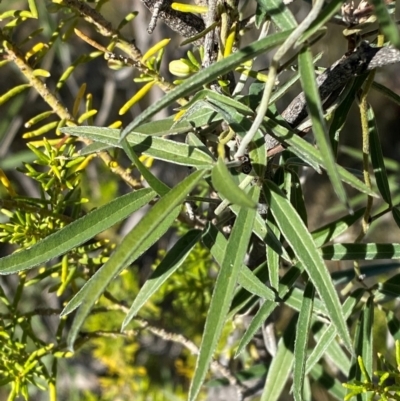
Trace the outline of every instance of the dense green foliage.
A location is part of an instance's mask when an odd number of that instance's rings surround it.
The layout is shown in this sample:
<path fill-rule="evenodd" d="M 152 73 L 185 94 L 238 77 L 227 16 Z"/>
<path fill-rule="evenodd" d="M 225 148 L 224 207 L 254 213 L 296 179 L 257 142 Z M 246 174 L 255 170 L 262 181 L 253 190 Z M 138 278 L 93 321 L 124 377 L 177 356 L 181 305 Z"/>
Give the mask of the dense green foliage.
<path fill-rule="evenodd" d="M 231 399 L 232 389 L 239 399 L 284 400 L 400 399 L 400 317 L 396 312 L 400 290 L 400 243 L 392 242 L 400 225 L 399 162 L 384 156 L 378 131 L 379 117 L 367 98 L 375 90 L 399 107 L 400 94 L 375 80 L 375 68 L 400 62 L 400 37 L 392 4 L 377 0 L 354 7 L 339 0 L 288 5 L 280 0 L 208 2 L 191 5 L 143 0 L 155 19 L 157 4 L 162 5 L 157 27 L 164 37 L 160 40 L 141 39 L 145 10 L 130 10 L 132 2 L 105 0 L 22 0 L 0 5 L 1 73 L 0 172 L 0 243 L 0 397 L 34 399 L 66 400 L 124 400 Z M 342 71 L 333 81 L 315 53 L 324 36 L 335 25 L 341 26 L 346 39 L 342 62 L 349 62 L 349 77 Z M 361 129 L 360 149 L 341 146 L 351 106 L 357 106 Z M 316 174 L 324 175 L 327 199 L 318 213 L 305 189 L 316 191 Z M 282 98 L 295 101 L 279 114 Z M 258 71 L 255 64 L 268 62 L 269 72 Z M 178 32 L 171 38 L 162 21 Z M 295 98 L 293 89 L 299 81 L 302 93 Z M 156 86 L 165 93 L 154 98 Z M 308 10 L 302 22 L 296 16 Z M 185 39 L 185 51 L 176 48 Z M 82 387 L 67 384 L 82 381 Z"/>

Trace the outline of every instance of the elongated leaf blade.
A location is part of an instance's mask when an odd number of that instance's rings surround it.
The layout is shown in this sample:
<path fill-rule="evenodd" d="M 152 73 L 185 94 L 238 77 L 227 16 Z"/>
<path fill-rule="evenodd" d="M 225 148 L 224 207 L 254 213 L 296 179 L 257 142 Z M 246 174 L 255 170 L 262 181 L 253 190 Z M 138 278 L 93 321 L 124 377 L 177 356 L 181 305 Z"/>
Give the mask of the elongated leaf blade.
<path fill-rule="evenodd" d="M 17 272 L 23 270 L 30 269 L 51 259 L 57 257 L 82 244 L 113 225 L 122 220 L 152 200 L 156 194 L 152 189 L 146 188 L 127 194 L 116 199 L 105 205 L 98 208 L 68 225 L 29 248 L 0 259 L 0 274 L 8 274 Z"/>
<path fill-rule="evenodd" d="M 388 178 L 385 165 L 377 126 L 376 121 L 372 107 L 368 107 L 367 115 L 368 121 L 368 125 L 370 140 L 370 148 L 371 160 L 378 188 L 382 196 L 383 200 L 391 206 L 392 202 Z"/>
<path fill-rule="evenodd" d="M 301 219 L 290 203 L 276 185 L 272 181 L 267 181 L 264 190 L 265 195 L 278 226 L 298 259 L 303 265 L 325 305 L 330 318 L 337 329 L 339 334 L 348 350 L 352 351 L 351 341 L 338 296 L 326 267 L 320 254 L 316 248 L 311 236 Z"/>
<path fill-rule="evenodd" d="M 286 329 L 278 344 L 276 356 L 273 359 L 267 375 L 266 382 L 261 397 L 261 401 L 278 401 L 292 369 L 294 358 L 293 350 L 296 330 L 297 315 L 295 315 Z"/>
<path fill-rule="evenodd" d="M 230 236 L 228 242 L 220 271 L 217 278 L 209 310 L 206 321 L 201 345 L 194 375 L 189 392 L 189 401 L 195 400 L 201 388 L 210 365 L 211 359 L 219 340 L 232 299 L 238 276 L 245 256 L 252 231 L 252 225 L 257 211 L 253 209 L 243 207 L 240 211 L 235 222 Z M 250 191 L 250 195 L 252 199 L 258 199 L 259 193 L 259 188 L 255 186 Z"/>
<path fill-rule="evenodd" d="M 282 0 L 256 0 L 262 10 L 266 12 L 268 16 L 270 16 L 275 25 L 281 30 L 285 30 L 292 29 L 297 27 L 297 22 L 289 8 L 284 4 Z"/>
<path fill-rule="evenodd" d="M 242 63 L 281 44 L 289 35 L 292 31 L 285 31 L 268 36 L 249 45 L 203 70 L 190 77 L 187 81 L 180 85 L 170 92 L 160 100 L 149 107 L 143 112 L 124 129 L 121 134 L 122 139 L 131 132 L 138 126 L 161 110 L 177 100 L 190 94 L 196 91 L 206 84 L 215 80 L 219 76 L 229 72 Z"/>
<path fill-rule="evenodd" d="M 108 261 L 95 274 L 84 286 L 67 305 L 63 310 L 62 315 L 68 314 L 81 305 L 72 325 L 68 338 L 68 345 L 71 349 L 79 330 L 94 304 L 112 279 L 146 250 L 169 228 L 179 213 L 181 204 L 187 195 L 198 183 L 205 173 L 205 171 L 201 170 L 190 175 L 158 201 L 155 206 L 151 209 L 124 239 Z"/>
<path fill-rule="evenodd" d="M 334 325 L 330 324 L 320 335 L 316 335 L 316 344 L 313 349 L 307 360 L 306 369 L 306 374 L 310 373 L 313 368 L 317 363 L 326 353 L 327 348 L 330 346 L 331 342 L 335 340 L 337 333 L 336 329 Z M 359 301 L 364 293 L 364 289 L 360 288 L 352 293 L 345 301 L 343 307 L 343 313 L 346 319 L 348 319 Z"/>
<path fill-rule="evenodd" d="M 311 281 L 309 280 L 304 291 L 303 301 L 297 324 L 296 337 L 294 349 L 294 358 L 293 381 L 293 393 L 295 401 L 303 401 L 303 391 L 305 376 L 305 369 L 307 356 L 307 352 L 310 328 L 313 306 L 315 291 L 314 287 Z"/>
<path fill-rule="evenodd" d="M 400 244 L 392 243 L 343 243 L 341 244 L 328 245 L 321 248 L 322 256 L 326 260 L 356 260 L 360 259 L 363 260 L 386 259 L 400 259 Z"/>
<path fill-rule="evenodd" d="M 235 358 L 241 353 L 254 336 L 255 334 L 260 328 L 268 317 L 278 305 L 278 301 L 272 301 L 266 300 L 257 312 L 239 343 L 238 348 L 235 354 Z M 279 294 L 279 298 L 283 299 L 287 295 L 291 289 L 293 285 L 301 273 L 302 270 L 295 266 L 289 270 L 281 280 L 278 293 Z"/>
<path fill-rule="evenodd" d="M 129 144 L 133 146 L 132 150 L 137 154 L 143 153 L 156 159 L 180 165 L 192 166 L 198 168 L 210 168 L 214 162 L 211 156 L 199 149 L 186 144 L 162 138 L 154 137 L 137 133 L 133 133 L 126 138 Z M 67 127 L 61 128 L 62 132 L 74 136 L 79 136 L 114 147 L 123 147 L 119 141 L 119 130 L 109 128 L 84 126 L 78 127 Z"/>
<path fill-rule="evenodd" d="M 320 166 L 325 168 L 325 163 L 321 154 L 317 149 L 291 130 L 281 125 L 276 121 L 270 118 L 265 118 L 263 123 L 266 129 L 271 131 L 271 132 L 277 139 L 281 138 L 285 142 L 291 145 L 290 150 L 307 163 L 314 167 L 316 170 Z M 372 196 L 377 197 L 377 195 L 361 181 L 340 165 L 337 165 L 336 167 L 343 182 L 345 182 L 361 192 L 365 193 Z"/>
<path fill-rule="evenodd" d="M 139 157 L 137 156 L 128 143 L 125 138 L 121 143 L 121 144 L 125 152 L 131 161 L 135 164 L 139 171 L 152 189 L 159 195 L 162 196 L 169 192 L 170 188 L 155 176 L 151 172 L 141 161 Z"/>
<path fill-rule="evenodd" d="M 324 165 L 326 169 L 334 190 L 342 203 L 346 205 L 348 209 L 350 208 L 348 204 L 347 196 L 338 172 L 329 140 L 328 133 L 323 114 L 323 110 L 315 75 L 312 53 L 307 45 L 299 54 L 298 60 L 302 86 L 304 91 L 308 110 L 311 118 L 314 135 L 319 149 L 325 161 Z"/>
<path fill-rule="evenodd" d="M 317 247 L 324 245 L 324 244 L 333 240 L 344 232 L 364 215 L 365 208 L 361 208 L 352 214 L 350 214 L 343 216 L 338 219 L 319 228 L 311 233 L 314 241 Z"/>
<path fill-rule="evenodd" d="M 191 230 L 178 240 L 174 246 L 169 251 L 162 261 L 157 267 L 149 279 L 145 283 L 139 292 L 131 306 L 122 324 L 122 329 L 124 329 L 131 320 L 138 312 L 140 309 L 149 299 L 168 279 L 182 264 L 201 237 L 202 233 L 200 230 Z"/>
<path fill-rule="evenodd" d="M 221 195 L 232 203 L 241 206 L 256 209 L 256 202 L 249 197 L 244 191 L 237 186 L 229 172 L 229 171 L 225 164 L 221 158 L 219 158 L 216 165 L 212 171 L 212 181 L 213 185 L 217 192 L 221 193 Z"/>

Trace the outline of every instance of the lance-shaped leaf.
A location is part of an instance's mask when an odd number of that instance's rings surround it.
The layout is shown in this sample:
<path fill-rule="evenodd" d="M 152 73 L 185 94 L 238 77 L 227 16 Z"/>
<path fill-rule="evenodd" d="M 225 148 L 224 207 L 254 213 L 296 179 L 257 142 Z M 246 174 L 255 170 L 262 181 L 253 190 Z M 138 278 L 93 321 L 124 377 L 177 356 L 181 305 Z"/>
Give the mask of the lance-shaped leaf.
<path fill-rule="evenodd" d="M 179 239 L 176 243 L 168 252 L 164 258 L 140 290 L 133 303 L 122 325 L 123 330 L 131 320 L 148 300 L 161 286 L 182 264 L 201 237 L 202 232 L 198 230 L 191 230 Z"/>
<path fill-rule="evenodd" d="M 135 260 L 155 242 L 162 235 L 167 231 L 179 213 L 181 204 L 190 191 L 196 186 L 206 172 L 202 170 L 192 174 L 185 179 L 161 198 L 124 239 L 110 258 L 83 287 L 67 305 L 61 315 L 65 315 L 71 312 L 79 306 L 81 306 L 73 322 L 68 338 L 68 345 L 71 349 L 73 344 L 84 321 L 94 304 L 114 277 Z"/>
<path fill-rule="evenodd" d="M 261 401 L 278 401 L 281 394 L 292 369 L 294 358 L 294 344 L 296 329 L 296 322 L 299 315 L 295 315 L 291 320 L 282 337 L 279 341 L 276 354 L 273 359 L 269 369 L 261 398 Z"/>
<path fill-rule="evenodd" d="M 212 356 L 218 343 L 229 309 L 232 299 L 238 276 L 246 254 L 252 230 L 253 223 L 256 213 L 255 209 L 243 207 L 239 212 L 230 235 L 213 293 L 209 310 L 207 316 L 198 358 L 194 375 L 189 393 L 189 401 L 195 400 L 200 390 L 208 371 Z M 249 196 L 254 200 L 258 199 L 259 193 L 259 187 L 255 186 L 249 191 Z"/>
<path fill-rule="evenodd" d="M 298 59 L 302 85 L 304 92 L 310 117 L 312 122 L 313 132 L 319 149 L 324 158 L 326 169 L 334 190 L 342 203 L 346 205 L 349 210 L 350 206 L 348 204 L 347 196 L 338 172 L 333 154 L 328 137 L 328 133 L 323 114 L 322 104 L 317 85 L 316 80 L 312 55 L 311 51 L 309 47 L 305 47 L 300 53 Z"/>
<path fill-rule="evenodd" d="M 351 341 L 338 296 L 334 287 L 328 271 L 324 263 L 320 253 L 317 249 L 311 236 L 300 217 L 281 191 L 273 182 L 267 181 L 263 188 L 265 195 L 275 219 L 277 225 L 298 259 L 303 265 L 327 309 L 330 319 L 337 329 L 339 334 L 348 350 L 352 351 Z"/>
<path fill-rule="evenodd" d="M 210 168 L 214 161 L 211 156 L 199 149 L 189 145 L 166 139 L 137 133 L 133 133 L 126 138 L 129 144 L 133 146 L 133 151 L 137 154 L 145 154 L 159 160 L 170 162 L 174 164 L 190 166 L 201 168 Z M 109 128 L 85 126 L 79 127 L 65 127 L 60 129 L 63 133 L 71 135 L 84 137 L 94 141 L 103 143 L 113 147 L 123 147 L 119 141 L 119 130 Z"/>
<path fill-rule="evenodd" d="M 29 248 L 0 259 L 0 274 L 8 274 L 17 272 L 26 269 L 30 269 L 51 259 L 59 256 L 74 248 L 79 246 L 128 216 L 152 200 L 156 194 L 152 189 L 146 188 L 127 194 L 116 199 L 105 205 L 98 208 L 47 237 Z"/>
<path fill-rule="evenodd" d="M 296 337 L 294 349 L 294 355 L 293 386 L 293 393 L 295 401 L 303 401 L 303 391 L 305 376 L 305 370 L 310 327 L 313 308 L 314 297 L 315 291 L 312 282 L 309 280 L 304 291 L 303 300 L 297 324 Z"/>
<path fill-rule="evenodd" d="M 386 259 L 400 259 L 400 244 L 392 243 L 343 243 L 341 244 L 328 245 L 321 248 L 322 256 L 324 260 L 355 260 L 359 259 L 363 260 Z"/>
<path fill-rule="evenodd" d="M 219 158 L 216 165 L 212 171 L 212 181 L 213 185 L 217 192 L 221 193 L 221 195 L 232 203 L 241 206 L 255 209 L 257 203 L 249 197 L 244 191 L 237 186 L 223 160 Z"/>

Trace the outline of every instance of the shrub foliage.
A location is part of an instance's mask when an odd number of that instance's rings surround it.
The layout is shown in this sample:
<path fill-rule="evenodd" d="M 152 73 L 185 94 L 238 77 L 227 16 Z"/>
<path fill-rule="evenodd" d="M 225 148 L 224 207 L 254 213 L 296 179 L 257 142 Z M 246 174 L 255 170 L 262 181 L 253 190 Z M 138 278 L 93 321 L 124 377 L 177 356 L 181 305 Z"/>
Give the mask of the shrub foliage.
<path fill-rule="evenodd" d="M 375 81 L 375 69 L 400 62 L 400 37 L 392 1 L 373 0 L 356 5 L 338 0 L 288 4 L 281 0 L 173 3 L 168 0 L 143 0 L 139 14 L 139 3 L 102 0 L 23 0 L 1 5 L 0 20 L 2 95 L 0 182 L 1 202 L 0 240 L 4 245 L 0 266 L 0 384 L 11 400 L 47 391 L 51 400 L 73 397 L 63 382 L 68 366 L 80 366 L 98 377 L 94 386 L 88 382 L 79 399 L 194 399 L 207 395 L 224 399 L 232 388 L 240 399 L 280 400 L 286 394 L 298 401 L 315 399 L 322 391 L 334 399 L 399 399 L 400 321 L 394 309 L 400 290 L 400 245 L 388 239 L 374 240 L 374 229 L 400 226 L 398 163 L 383 155 L 376 115 L 367 97 L 374 90 L 400 106 L 400 97 L 391 88 Z M 303 196 L 316 172 L 326 176 L 326 190 L 334 194 L 324 207 L 329 210 L 315 227 L 309 222 L 316 212 Z M 340 59 L 329 67 L 315 50 L 336 25 L 342 28 L 345 46 Z M 361 149 L 341 146 L 351 105 L 357 106 L 361 129 Z M 145 41 L 141 29 L 149 16 L 148 33 L 162 32 L 163 39 Z M 101 369 L 89 368 L 84 358 L 101 361 Z M 268 62 L 268 72 L 255 67 Z M 165 93 L 155 99 L 156 87 Z M 348 167 L 351 159 L 358 169 Z"/>

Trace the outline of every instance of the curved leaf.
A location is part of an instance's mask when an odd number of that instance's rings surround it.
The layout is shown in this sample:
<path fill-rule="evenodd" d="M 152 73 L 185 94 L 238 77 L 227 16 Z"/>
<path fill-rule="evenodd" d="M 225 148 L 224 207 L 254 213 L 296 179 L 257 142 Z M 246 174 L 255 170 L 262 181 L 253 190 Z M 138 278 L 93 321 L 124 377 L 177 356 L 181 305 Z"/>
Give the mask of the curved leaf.
<path fill-rule="evenodd" d="M 103 265 L 66 306 L 61 314 L 62 316 L 68 314 L 81 305 L 72 325 L 68 338 L 68 345 L 71 349 L 81 326 L 94 304 L 112 279 L 120 272 L 135 260 L 166 232 L 179 213 L 181 204 L 187 195 L 197 184 L 204 175 L 206 171 L 202 170 L 192 174 L 185 179 L 158 201 L 125 238 L 107 262 Z"/>
<path fill-rule="evenodd" d="M 257 204 L 241 189 L 237 186 L 223 160 L 219 158 L 216 165 L 212 171 L 212 181 L 213 185 L 217 192 L 221 193 L 222 196 L 232 203 L 244 207 L 253 208 L 255 209 Z"/>
<path fill-rule="evenodd" d="M 337 329 L 339 334 L 348 350 L 352 352 L 352 347 L 350 337 L 339 300 L 328 271 L 319 252 L 318 252 L 311 236 L 300 217 L 296 212 L 293 207 L 276 185 L 270 181 L 266 181 L 266 185 L 263 186 L 265 195 L 277 224 L 297 258 L 303 265 L 325 305 L 330 318 Z"/>
<path fill-rule="evenodd" d="M 210 168 L 214 162 L 211 156 L 199 149 L 189 145 L 166 139 L 137 133 L 133 133 L 126 138 L 129 144 L 133 146 L 132 150 L 137 154 L 143 154 L 175 164 L 181 165 L 192 166 L 198 168 Z M 119 141 L 119 130 L 109 128 L 86 126 L 78 127 L 66 127 L 59 129 L 66 134 L 88 138 L 94 141 L 103 143 L 113 147 L 123 147 Z"/>
<path fill-rule="evenodd" d="M 179 239 L 176 243 L 168 252 L 164 258 L 149 278 L 144 284 L 137 295 L 128 312 L 122 324 L 122 329 L 124 329 L 127 325 L 138 312 L 139 310 L 147 301 L 176 270 L 180 267 L 200 238 L 203 233 L 199 230 L 191 230 Z"/>
<path fill-rule="evenodd" d="M 30 269 L 51 259 L 61 255 L 82 244 L 113 225 L 122 220 L 152 200 L 156 194 L 152 189 L 146 188 L 122 196 L 76 220 L 55 233 L 47 237 L 36 244 L 29 248 L 0 259 L 0 274 L 8 274 L 17 272 L 26 269 Z"/>

